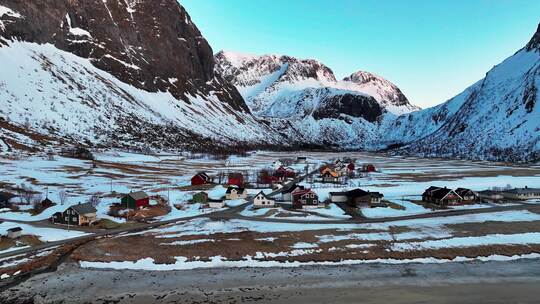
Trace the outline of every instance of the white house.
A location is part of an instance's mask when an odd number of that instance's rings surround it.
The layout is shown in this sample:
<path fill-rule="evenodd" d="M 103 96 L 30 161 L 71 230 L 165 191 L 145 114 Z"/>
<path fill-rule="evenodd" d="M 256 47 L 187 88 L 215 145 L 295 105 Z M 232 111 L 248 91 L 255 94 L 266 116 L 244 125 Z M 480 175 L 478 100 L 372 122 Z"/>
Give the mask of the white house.
<path fill-rule="evenodd" d="M 7 230 L 7 237 L 11 239 L 15 239 L 21 236 L 22 234 L 22 228 L 18 227 L 14 227 Z"/>
<path fill-rule="evenodd" d="M 502 193 L 504 197 L 504 198 L 518 200 L 536 199 L 540 198 L 540 189 L 532 188 L 524 187 L 526 188 L 517 188 L 505 191 Z"/>
<path fill-rule="evenodd" d="M 226 199 L 228 200 L 243 199 L 247 198 L 247 192 L 245 188 L 233 187 L 229 187 L 226 192 Z"/>
<path fill-rule="evenodd" d="M 267 196 L 264 192 L 260 191 L 253 199 L 253 204 L 255 208 L 265 208 L 274 207 L 275 205 L 275 200 L 270 197 Z"/>

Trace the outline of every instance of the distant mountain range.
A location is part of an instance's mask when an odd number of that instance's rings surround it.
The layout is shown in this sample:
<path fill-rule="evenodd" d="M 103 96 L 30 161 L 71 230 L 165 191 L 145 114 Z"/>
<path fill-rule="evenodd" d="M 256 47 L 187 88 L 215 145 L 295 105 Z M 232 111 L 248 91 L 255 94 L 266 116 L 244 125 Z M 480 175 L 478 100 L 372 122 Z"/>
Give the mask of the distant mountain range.
<path fill-rule="evenodd" d="M 35 150 L 70 145 L 166 150 L 184 149 L 213 152 L 226 150 L 311 148 L 383 150 L 393 153 L 423 156 L 518 161 L 540 161 L 540 118 L 537 104 L 540 57 L 540 28 L 525 47 L 487 73 L 486 77 L 445 103 L 423 111 L 410 103 L 398 87 L 384 78 L 365 71 L 359 71 L 338 81 L 331 69 L 318 61 L 271 55 L 256 56 L 224 51 L 215 54 L 183 8 L 176 0 L 151 1 L 147 0 L 60 0 L 34 1 L 0 0 L 0 15 L 0 148 Z"/>

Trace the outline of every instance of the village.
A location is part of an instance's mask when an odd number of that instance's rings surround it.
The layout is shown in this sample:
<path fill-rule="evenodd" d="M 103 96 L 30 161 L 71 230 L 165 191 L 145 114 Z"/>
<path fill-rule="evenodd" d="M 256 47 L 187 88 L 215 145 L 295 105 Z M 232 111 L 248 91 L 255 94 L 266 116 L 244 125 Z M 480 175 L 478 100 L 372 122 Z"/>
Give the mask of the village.
<path fill-rule="evenodd" d="M 164 220 L 175 220 L 174 214 L 186 213 L 178 217 L 214 216 L 218 218 L 235 218 L 276 221 L 286 223 L 314 222 L 319 223 L 345 222 L 360 223 L 376 218 L 380 219 L 434 213 L 456 209 L 478 210 L 540 199 L 540 189 L 526 186 L 521 188 L 497 187 L 475 191 L 462 187 L 430 186 L 412 195 L 410 199 L 404 200 L 385 198 L 384 186 L 378 191 L 370 191 L 369 183 L 379 176 L 384 176 L 385 168 L 350 157 L 340 157 L 329 160 L 313 159 L 302 155 L 295 158 L 285 157 L 273 160 L 266 158 L 264 163 L 252 168 L 213 170 L 213 174 L 201 170 L 188 177 L 183 186 L 175 187 L 172 199 L 170 191 L 157 193 L 152 189 L 139 189 L 131 186 L 129 192 L 120 193 L 111 189 L 110 193 L 92 194 L 85 200 L 79 200 L 75 197 L 70 198 L 71 204 L 66 202 L 69 196 L 65 189 L 60 189 L 55 198 L 48 188 L 42 193 L 23 187 L 10 187 L 0 191 L 0 227 L 3 227 L 0 254 L 24 250 L 42 242 L 35 236 L 36 226 L 24 231 L 32 222 L 45 229 L 55 228 L 80 233 L 75 236 L 146 223 L 158 223 Z M 62 156 L 93 162 L 92 168 L 96 166 L 91 152 L 84 149 L 62 151 Z M 14 215 L 28 212 L 31 219 L 26 224 Z M 55 158 L 48 153 L 47 159 Z"/>

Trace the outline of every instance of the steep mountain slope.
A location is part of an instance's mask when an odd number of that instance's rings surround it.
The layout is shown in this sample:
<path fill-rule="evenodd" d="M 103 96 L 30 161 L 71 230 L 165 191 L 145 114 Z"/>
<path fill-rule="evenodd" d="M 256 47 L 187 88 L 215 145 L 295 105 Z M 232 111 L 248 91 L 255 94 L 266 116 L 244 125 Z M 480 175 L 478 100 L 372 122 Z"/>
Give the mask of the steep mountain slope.
<path fill-rule="evenodd" d="M 214 73 L 213 52 L 184 9 L 174 0 L 151 1 L 147 0 L 57 0 L 35 1 L 2 0 L 0 6 L 0 60 L 2 64 L 0 71 L 0 119 L 8 125 L 23 125 L 35 132 L 73 141 L 105 145 L 165 148 L 215 148 L 221 146 L 261 145 L 282 138 L 279 134 L 254 118 L 235 87 Z"/>
<path fill-rule="evenodd" d="M 460 94 L 443 104 L 436 107 L 402 116 L 386 127 L 386 143 L 402 144 L 406 142 L 406 146 L 397 152 L 425 156 L 435 156 L 514 161 L 540 161 L 540 107 L 537 103 L 540 84 L 540 25 L 529 43 L 522 49 L 489 71 L 484 78 L 473 85 Z"/>
<path fill-rule="evenodd" d="M 287 56 L 266 55 L 256 56 L 222 51 L 216 54 L 216 72 L 235 85 L 254 114 L 271 122 L 271 126 L 284 130 L 289 135 L 311 144 L 318 143 L 343 148 L 371 148 L 377 145 L 377 131 L 380 121 L 418 109 L 411 105 L 401 91 L 394 85 L 381 77 L 365 72 L 357 72 L 341 81 L 337 81 L 331 69 L 316 60 L 303 60 Z"/>

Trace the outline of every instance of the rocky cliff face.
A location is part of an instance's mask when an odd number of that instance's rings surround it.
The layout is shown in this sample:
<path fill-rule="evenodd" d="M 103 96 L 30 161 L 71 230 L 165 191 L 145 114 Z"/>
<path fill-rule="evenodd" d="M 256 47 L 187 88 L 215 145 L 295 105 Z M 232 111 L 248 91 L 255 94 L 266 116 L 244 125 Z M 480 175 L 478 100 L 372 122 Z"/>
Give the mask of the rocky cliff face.
<path fill-rule="evenodd" d="M 185 9 L 174 0 L 143 1 L 139 0 L 52 0 L 34 1 L 2 0 L 1 4 L 23 16 L 22 18 L 11 18 L 0 31 L 3 37 L 42 44 L 51 43 L 60 49 L 90 60 L 94 66 L 110 73 L 122 81 L 144 90 L 152 92 L 169 92 L 177 98 L 187 101 L 186 96 L 208 95 L 212 91 L 223 101 L 229 103 L 233 109 L 247 111 L 245 104 L 235 88 L 214 74 L 214 62 L 212 49 L 191 20 Z"/>
<path fill-rule="evenodd" d="M 0 102 L 0 122 L 63 140 L 92 145 L 121 146 L 160 149 L 182 149 L 186 148 L 219 149 L 223 147 L 255 147 L 274 142 L 282 136 L 253 117 L 237 89 L 214 72 L 213 52 L 182 6 L 175 0 L 52 0 L 34 1 L 0 0 Z M 40 146 L 38 142 L 6 131 L 12 141 L 16 140 L 26 146 Z"/>

